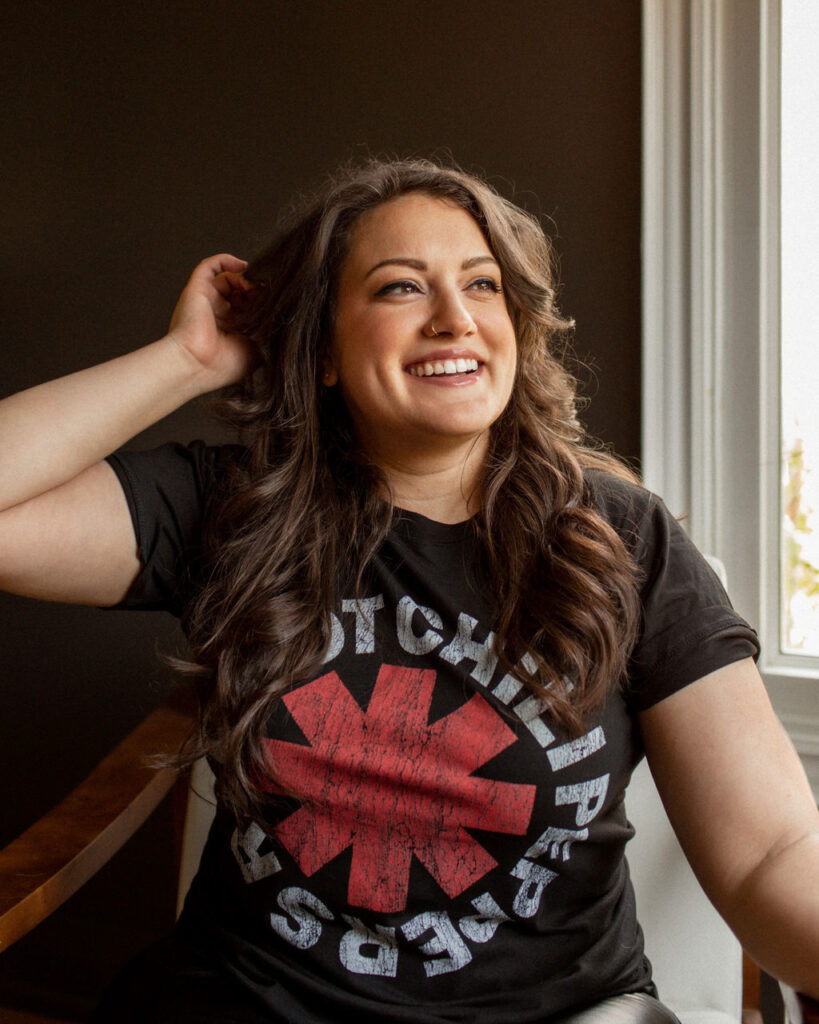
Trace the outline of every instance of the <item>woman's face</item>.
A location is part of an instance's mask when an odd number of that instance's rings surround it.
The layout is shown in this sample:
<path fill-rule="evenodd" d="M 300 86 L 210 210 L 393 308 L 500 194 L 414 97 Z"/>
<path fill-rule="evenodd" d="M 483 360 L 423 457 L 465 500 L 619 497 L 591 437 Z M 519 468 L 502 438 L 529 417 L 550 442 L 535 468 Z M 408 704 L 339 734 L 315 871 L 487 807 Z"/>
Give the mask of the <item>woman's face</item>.
<path fill-rule="evenodd" d="M 500 269 L 478 225 L 466 211 L 454 204 L 413 192 L 387 202 L 364 215 L 354 229 L 350 251 L 340 271 L 335 328 L 325 367 L 324 384 L 338 384 L 362 445 L 377 462 L 475 441 L 500 415 L 511 396 L 516 364 L 516 339 L 503 292 Z"/>

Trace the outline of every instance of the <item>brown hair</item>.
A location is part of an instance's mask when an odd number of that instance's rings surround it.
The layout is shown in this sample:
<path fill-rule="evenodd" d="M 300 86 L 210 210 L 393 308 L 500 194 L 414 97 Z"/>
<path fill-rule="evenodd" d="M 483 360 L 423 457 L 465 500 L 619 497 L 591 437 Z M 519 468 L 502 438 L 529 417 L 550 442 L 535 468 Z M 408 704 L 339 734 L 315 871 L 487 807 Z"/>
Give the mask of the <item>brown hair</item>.
<path fill-rule="evenodd" d="M 332 331 L 336 284 L 357 220 L 367 211 L 404 193 L 419 192 L 454 202 L 474 216 L 499 264 L 519 350 L 512 399 L 491 430 L 481 509 L 476 518 L 486 576 L 497 599 L 496 646 L 501 664 L 546 701 L 554 718 L 575 733 L 624 673 L 639 619 L 635 568 L 621 539 L 590 503 L 583 472 L 591 467 L 634 478 L 616 459 L 587 445 L 576 416 L 575 383 L 553 351 L 571 325 L 556 310 L 551 247 L 537 220 L 495 192 L 486 182 L 455 167 L 417 160 L 373 161 L 341 169 L 305 208 L 294 212 L 274 243 L 251 264 L 245 275 L 259 285 L 242 316 L 242 329 L 260 342 L 262 365 L 228 398 L 229 418 L 247 434 L 249 458 L 233 467 L 210 531 L 211 571 L 189 619 L 193 672 L 199 679 L 202 710 L 199 741 L 187 756 L 210 752 L 223 766 L 217 777 L 217 795 L 239 815 L 252 814 L 262 796 L 259 781 L 267 770 L 263 742 L 266 720 L 276 699 L 291 683 L 309 680 L 319 668 L 330 640 L 331 610 L 343 587 L 360 585 L 364 569 L 389 529 L 392 507 L 382 499 L 389 484 L 359 450 L 338 390 L 321 386 L 321 361 Z"/>

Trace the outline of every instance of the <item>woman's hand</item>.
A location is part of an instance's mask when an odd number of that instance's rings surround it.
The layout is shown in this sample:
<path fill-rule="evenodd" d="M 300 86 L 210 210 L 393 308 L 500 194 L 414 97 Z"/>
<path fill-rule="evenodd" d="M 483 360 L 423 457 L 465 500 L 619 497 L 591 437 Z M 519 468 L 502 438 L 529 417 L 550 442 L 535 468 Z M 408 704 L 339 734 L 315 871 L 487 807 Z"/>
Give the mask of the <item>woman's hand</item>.
<path fill-rule="evenodd" d="M 252 341 L 236 331 L 236 311 L 243 296 L 257 287 L 241 276 L 248 262 L 228 254 L 218 254 L 204 260 L 196 267 L 180 297 L 172 315 L 168 335 L 191 360 L 198 372 L 204 371 L 213 390 L 237 382 L 253 368 L 257 358 L 256 348 Z"/>

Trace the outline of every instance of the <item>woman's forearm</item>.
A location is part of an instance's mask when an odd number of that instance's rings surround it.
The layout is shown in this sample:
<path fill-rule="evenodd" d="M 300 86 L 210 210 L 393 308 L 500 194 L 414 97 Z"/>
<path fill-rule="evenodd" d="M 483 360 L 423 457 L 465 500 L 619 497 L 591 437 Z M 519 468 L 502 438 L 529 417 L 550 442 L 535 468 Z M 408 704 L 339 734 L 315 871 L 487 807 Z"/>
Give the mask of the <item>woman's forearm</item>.
<path fill-rule="evenodd" d="M 74 478 L 129 440 L 191 399 L 237 381 L 253 368 L 254 346 L 234 330 L 233 298 L 253 288 L 241 275 L 247 263 L 228 254 L 217 254 L 201 262 L 194 270 L 174 310 L 168 334 L 156 342 L 112 360 L 21 392 L 0 402 L 0 512 L 45 493 Z"/>
<path fill-rule="evenodd" d="M 0 511 L 45 492 L 69 480 L 122 445 L 126 441 L 193 398 L 219 386 L 173 338 L 167 337 L 121 357 L 34 387 L 0 401 Z"/>
<path fill-rule="evenodd" d="M 729 920 L 750 956 L 771 974 L 806 995 L 819 999 L 819 831 L 779 851 L 762 863 L 734 896 Z"/>

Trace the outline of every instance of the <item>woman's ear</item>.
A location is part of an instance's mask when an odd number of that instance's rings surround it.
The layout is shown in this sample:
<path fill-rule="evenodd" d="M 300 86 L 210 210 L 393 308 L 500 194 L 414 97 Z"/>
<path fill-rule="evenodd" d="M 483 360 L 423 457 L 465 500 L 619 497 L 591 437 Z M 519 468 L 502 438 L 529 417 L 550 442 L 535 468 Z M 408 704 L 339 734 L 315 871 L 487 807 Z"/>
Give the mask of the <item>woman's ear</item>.
<path fill-rule="evenodd" d="M 329 353 L 325 353 L 322 359 L 322 383 L 327 387 L 331 387 L 337 384 L 339 379 L 338 374 L 334 366 L 333 361 Z"/>

